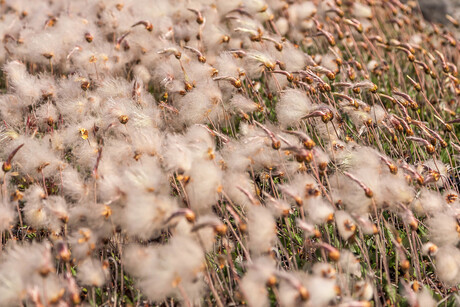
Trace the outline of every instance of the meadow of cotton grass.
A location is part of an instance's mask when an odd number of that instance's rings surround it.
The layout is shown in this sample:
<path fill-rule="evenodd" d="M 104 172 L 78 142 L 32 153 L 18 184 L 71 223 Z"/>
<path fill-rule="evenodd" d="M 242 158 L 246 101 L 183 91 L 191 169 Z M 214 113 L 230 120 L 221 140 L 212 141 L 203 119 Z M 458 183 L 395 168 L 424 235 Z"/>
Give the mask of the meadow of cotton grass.
<path fill-rule="evenodd" d="M 460 302 L 460 213 L 458 164 L 460 148 L 457 130 L 460 91 L 458 21 L 448 14 L 443 25 L 424 21 L 416 1 L 382 0 L 267 1 L 133 0 L 42 1 L 8 0 L 0 2 L 0 31 L 1 39 L 0 152 L 2 160 L 0 219 L 0 306 L 315 306 L 457 306 Z"/>

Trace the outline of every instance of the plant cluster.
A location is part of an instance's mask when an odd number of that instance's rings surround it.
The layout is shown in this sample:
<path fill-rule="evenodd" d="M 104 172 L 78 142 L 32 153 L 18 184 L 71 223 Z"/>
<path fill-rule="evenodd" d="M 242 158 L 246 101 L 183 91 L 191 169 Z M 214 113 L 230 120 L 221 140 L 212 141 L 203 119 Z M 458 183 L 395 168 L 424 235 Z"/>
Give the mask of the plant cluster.
<path fill-rule="evenodd" d="M 0 105 L 0 154 L 2 158 L 0 218 L 0 306 L 150 305 L 180 306 L 342 306 L 453 306 L 460 303 L 457 295 L 460 282 L 460 214 L 458 161 L 460 146 L 456 130 L 460 82 L 458 74 L 458 20 L 446 15 L 447 26 L 424 21 L 416 1 L 382 0 L 244 0 L 240 1 L 122 0 L 55 1 L 5 0 L 0 2 L 0 62 L 2 66 Z"/>

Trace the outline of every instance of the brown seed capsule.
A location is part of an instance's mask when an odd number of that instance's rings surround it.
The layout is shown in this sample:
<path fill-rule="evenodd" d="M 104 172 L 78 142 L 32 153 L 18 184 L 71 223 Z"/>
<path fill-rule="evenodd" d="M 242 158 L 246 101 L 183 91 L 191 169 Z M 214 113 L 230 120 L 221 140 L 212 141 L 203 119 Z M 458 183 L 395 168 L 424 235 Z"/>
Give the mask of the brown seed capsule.
<path fill-rule="evenodd" d="M 185 215 L 186 220 L 190 223 L 194 223 L 196 219 L 196 216 L 194 212 L 190 210 L 191 211 L 187 211 Z"/>
<path fill-rule="evenodd" d="M 305 301 L 309 299 L 310 295 L 308 291 L 305 287 L 301 286 L 300 285 L 299 289 L 298 289 L 301 300 Z"/>
<path fill-rule="evenodd" d="M 308 152 L 304 158 L 304 161 L 307 163 L 311 163 L 312 159 L 313 161 L 313 156 L 312 152 Z"/>
<path fill-rule="evenodd" d="M 16 191 L 11 194 L 11 200 L 14 201 L 22 200 L 24 195 L 18 190 L 14 190 Z"/>
<path fill-rule="evenodd" d="M 12 168 L 12 167 L 11 163 L 10 163 L 6 161 L 5 161 L 2 166 L 2 169 L 5 173 L 10 171 Z"/>
<path fill-rule="evenodd" d="M 366 188 L 365 190 L 365 194 L 368 198 L 372 198 L 373 197 L 373 193 L 371 189 L 370 188 Z"/>
<path fill-rule="evenodd" d="M 334 116 L 332 112 L 327 112 L 326 114 L 321 116 L 322 121 L 325 123 L 326 123 L 333 119 Z"/>
<path fill-rule="evenodd" d="M 336 262 L 340 260 L 340 252 L 337 250 L 332 250 L 328 252 L 328 257 L 331 261 Z"/>
<path fill-rule="evenodd" d="M 339 66 L 342 66 L 343 62 L 341 58 L 335 58 L 334 61 L 337 65 L 337 66 L 341 67 Z"/>
<path fill-rule="evenodd" d="M 278 140 L 273 140 L 272 143 L 272 148 L 276 150 L 280 149 L 281 145 L 281 142 Z"/>
<path fill-rule="evenodd" d="M 376 225 L 372 225 L 372 232 L 374 235 L 378 233 L 379 232 L 377 226 Z"/>
<path fill-rule="evenodd" d="M 313 149 L 314 146 L 316 146 L 315 142 L 312 140 L 310 139 L 305 141 L 304 140 L 303 145 L 309 150 Z"/>
<path fill-rule="evenodd" d="M 283 209 L 282 212 L 283 217 L 286 217 L 290 215 L 290 210 L 288 209 Z"/>
<path fill-rule="evenodd" d="M 138 151 L 135 151 L 134 154 L 133 158 L 137 161 L 139 161 L 140 157 L 141 159 L 142 153 Z"/>
<path fill-rule="evenodd" d="M 295 196 L 297 197 L 294 197 L 294 199 L 296 203 L 296 204 L 298 207 L 302 207 L 303 205 L 303 201 L 299 196 Z"/>
<path fill-rule="evenodd" d="M 242 87 L 242 83 L 240 79 L 235 79 L 237 80 L 232 81 L 234 80 L 231 81 L 232 85 L 236 88 L 240 88 Z"/>
<path fill-rule="evenodd" d="M 132 27 L 135 27 L 139 25 L 143 25 L 147 31 L 148 30 L 150 33 L 153 29 L 153 24 L 146 20 L 141 20 L 143 21 L 140 21 L 132 25 Z"/>
<path fill-rule="evenodd" d="M 442 140 L 440 140 L 440 144 L 442 148 L 447 148 L 448 144 L 446 141 Z"/>
<path fill-rule="evenodd" d="M 219 224 L 214 227 L 215 232 L 220 235 L 223 236 L 226 234 L 227 230 L 227 226 L 224 224 Z"/>
<path fill-rule="evenodd" d="M 424 185 L 424 181 L 425 181 L 423 177 L 422 176 L 418 176 L 416 180 L 418 184 L 423 185 Z"/>
<path fill-rule="evenodd" d="M 39 274 L 43 277 L 44 277 L 48 276 L 52 271 L 53 273 L 53 268 L 45 264 L 46 265 L 44 265 L 38 269 Z"/>
<path fill-rule="evenodd" d="M 335 41 L 334 37 L 330 36 L 332 37 L 327 37 L 328 43 L 329 41 L 330 46 L 334 47 L 336 45 L 336 41 Z"/>
<path fill-rule="evenodd" d="M 314 237 L 316 238 L 320 238 L 321 236 L 321 232 L 317 229 L 315 229 L 314 232 Z"/>
<path fill-rule="evenodd" d="M 91 43 L 93 41 L 94 37 L 88 32 L 86 33 L 85 34 L 85 38 L 88 43 Z"/>
<path fill-rule="evenodd" d="M 431 256 L 435 255 L 437 253 L 438 249 L 438 247 L 436 245 L 432 244 L 433 245 L 429 246 L 428 250 L 428 254 Z"/>
<path fill-rule="evenodd" d="M 47 121 L 48 126 L 52 127 L 54 124 L 54 119 L 52 117 L 48 117 L 46 123 Z"/>
<path fill-rule="evenodd" d="M 405 130 L 405 133 L 409 136 L 413 136 L 414 134 L 413 130 L 410 128 L 409 128 Z"/>
<path fill-rule="evenodd" d="M 429 144 L 425 146 L 426 150 L 429 154 L 434 154 L 435 152 L 435 147 L 431 144 Z"/>
<path fill-rule="evenodd" d="M 416 281 L 415 280 L 411 286 L 411 288 L 412 288 L 414 292 L 419 292 L 420 288 L 420 284 Z"/>
<path fill-rule="evenodd" d="M 185 82 L 184 87 L 185 91 L 187 91 L 187 92 L 193 89 L 193 85 L 189 82 Z"/>
<path fill-rule="evenodd" d="M 221 40 L 222 43 L 228 43 L 230 41 L 230 37 L 228 35 L 224 35 Z"/>
<path fill-rule="evenodd" d="M 82 140 L 83 139 L 85 140 L 88 139 L 89 135 L 89 133 L 87 129 L 83 128 L 82 128 L 80 129 L 79 130 Z"/>
<path fill-rule="evenodd" d="M 348 78 L 352 81 L 354 81 L 356 79 L 356 75 L 355 70 L 351 67 L 349 67 L 347 71 Z"/>
<path fill-rule="evenodd" d="M 310 197 L 317 197 L 321 196 L 321 191 L 318 189 L 312 184 L 306 184 L 305 187 L 305 197 L 309 198 Z"/>
<path fill-rule="evenodd" d="M 443 72 L 447 74 L 448 73 L 450 72 L 450 69 L 448 65 L 447 64 L 443 64 L 442 66 Z"/>
<path fill-rule="evenodd" d="M 445 198 L 447 203 L 450 204 L 454 203 L 458 198 L 458 195 L 453 193 L 448 193 L 450 194 L 447 194 Z"/>
<path fill-rule="evenodd" d="M 124 125 L 127 124 L 127 123 L 129 119 L 130 118 L 126 115 L 120 115 L 118 118 L 119 122 Z"/>
<path fill-rule="evenodd" d="M 177 176 L 177 178 L 178 180 L 183 182 L 185 185 L 189 183 L 191 178 L 189 177 L 191 176 L 186 176 L 181 175 Z"/>
<path fill-rule="evenodd" d="M 83 81 L 81 84 L 81 89 L 85 91 L 86 91 L 88 90 L 90 86 L 90 82 L 88 81 Z"/>
<path fill-rule="evenodd" d="M 393 174 L 397 174 L 398 170 L 398 167 L 397 166 L 393 164 L 389 164 L 388 167 L 391 173 Z"/>
<path fill-rule="evenodd" d="M 272 275 L 270 276 L 269 277 L 266 283 L 268 287 L 272 287 L 276 285 L 277 284 L 277 280 L 276 276 Z"/>
<path fill-rule="evenodd" d="M 400 267 L 403 271 L 407 271 L 410 267 L 410 262 L 406 259 L 402 261 L 401 260 Z"/>
<path fill-rule="evenodd" d="M 23 144 L 21 144 L 12 151 L 5 162 L 3 163 L 2 168 L 2 169 L 5 173 L 10 171 L 12 167 L 11 162 L 14 157 L 19 150 L 25 145 Z"/>
<path fill-rule="evenodd" d="M 325 162 L 323 162 L 319 164 L 319 168 L 321 172 L 324 172 L 327 168 L 327 163 Z"/>
<path fill-rule="evenodd" d="M 411 219 L 410 223 L 409 224 L 409 225 L 413 231 L 416 231 L 418 228 L 418 221 L 414 219 Z"/>
<path fill-rule="evenodd" d="M 48 27 L 54 27 L 58 19 L 55 17 L 51 16 L 45 23 L 45 28 Z"/>
<path fill-rule="evenodd" d="M 104 207 L 101 213 L 102 216 L 106 219 L 108 219 L 112 214 L 112 208 L 110 206 L 106 205 L 104 205 Z"/>
<path fill-rule="evenodd" d="M 47 53 L 43 53 L 42 55 L 47 59 L 50 59 L 55 55 L 51 52 Z"/>
<path fill-rule="evenodd" d="M 66 244 L 62 242 L 61 242 L 57 245 L 57 249 L 58 253 L 57 257 L 63 261 L 66 262 L 70 261 L 71 255 L 71 253 Z"/>

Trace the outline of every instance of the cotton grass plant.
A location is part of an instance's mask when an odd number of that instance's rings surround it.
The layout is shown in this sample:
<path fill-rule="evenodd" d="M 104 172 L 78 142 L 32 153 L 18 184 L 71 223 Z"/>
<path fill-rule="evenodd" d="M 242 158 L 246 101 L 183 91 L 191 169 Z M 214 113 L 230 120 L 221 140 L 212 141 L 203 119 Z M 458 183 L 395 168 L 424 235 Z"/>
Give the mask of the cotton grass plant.
<path fill-rule="evenodd" d="M 255 1 L 130 1 L 94 0 L 83 3 L 51 1 L 5 1 L 0 3 L 1 64 L 2 68 L 0 103 L 0 154 L 2 161 L 0 220 L 1 241 L 0 266 L 0 306 L 241 306 L 458 306 L 460 277 L 460 216 L 458 160 L 460 147 L 457 131 L 460 87 L 458 76 L 458 22 L 448 14 L 445 24 L 430 23 L 422 18 L 417 2 L 393 0 Z"/>

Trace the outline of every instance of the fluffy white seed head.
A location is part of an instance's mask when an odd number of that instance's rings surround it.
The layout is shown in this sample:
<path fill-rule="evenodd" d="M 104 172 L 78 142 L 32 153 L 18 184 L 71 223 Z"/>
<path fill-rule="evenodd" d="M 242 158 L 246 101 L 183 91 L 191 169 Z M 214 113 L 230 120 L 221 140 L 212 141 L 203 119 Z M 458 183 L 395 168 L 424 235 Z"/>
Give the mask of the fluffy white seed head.
<path fill-rule="evenodd" d="M 98 260 L 89 258 L 85 260 L 80 264 L 78 265 L 77 270 L 78 270 L 77 277 L 83 285 L 99 287 L 103 286 L 105 283 L 107 278 L 108 272 L 106 266 L 109 264 L 103 264 Z"/>
<path fill-rule="evenodd" d="M 300 121 L 302 117 L 306 116 L 312 109 L 312 104 L 309 98 L 305 96 L 302 92 L 295 90 L 291 89 L 284 92 L 281 96 L 280 100 L 277 104 L 276 109 L 278 120 L 283 127 L 293 126 Z"/>
<path fill-rule="evenodd" d="M 253 206 L 249 208 L 248 219 L 248 231 L 250 244 L 249 245 L 251 252 L 255 254 L 265 253 L 269 251 L 273 245 L 275 241 L 276 230 L 276 226 L 275 221 L 270 210 L 264 207 L 260 206 Z"/>

